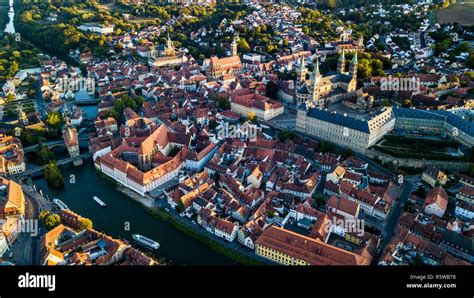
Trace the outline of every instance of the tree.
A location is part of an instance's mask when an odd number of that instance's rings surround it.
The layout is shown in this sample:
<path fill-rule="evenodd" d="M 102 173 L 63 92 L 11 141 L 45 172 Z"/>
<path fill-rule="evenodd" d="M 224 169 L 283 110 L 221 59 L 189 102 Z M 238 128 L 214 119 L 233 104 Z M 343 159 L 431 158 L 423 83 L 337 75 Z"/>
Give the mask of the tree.
<path fill-rule="evenodd" d="M 412 105 L 412 101 L 408 99 L 407 99 L 403 101 L 402 106 L 405 108 L 410 108 Z"/>
<path fill-rule="evenodd" d="M 324 196 L 319 196 L 316 198 L 316 202 L 318 206 L 324 206 L 326 204 L 326 200 L 325 200 Z"/>
<path fill-rule="evenodd" d="M 238 47 L 240 51 L 244 53 L 250 51 L 250 47 L 248 43 L 244 38 L 240 38 L 240 39 L 237 44 L 238 44 Z"/>
<path fill-rule="evenodd" d="M 62 116 L 59 112 L 56 111 L 51 113 L 47 116 L 46 122 L 49 126 L 55 129 L 57 129 L 61 127 L 64 123 L 64 120 Z"/>
<path fill-rule="evenodd" d="M 293 131 L 287 130 L 283 130 L 278 132 L 278 138 L 283 142 L 285 142 L 287 140 L 293 140 L 297 137 L 295 133 Z"/>
<path fill-rule="evenodd" d="M 51 230 L 52 229 L 61 224 L 61 220 L 58 214 L 51 214 L 53 215 L 49 215 L 45 220 L 44 223 L 47 229 Z"/>
<path fill-rule="evenodd" d="M 179 212 L 183 212 L 185 211 L 185 207 L 182 201 L 179 201 L 176 207 L 176 210 Z"/>
<path fill-rule="evenodd" d="M 275 82 L 271 81 L 269 81 L 266 86 L 266 96 L 270 98 L 275 99 L 277 96 L 278 90 L 278 86 Z"/>
<path fill-rule="evenodd" d="M 248 120 L 253 123 L 255 123 L 257 120 L 257 114 L 256 116 L 255 112 L 249 112 L 248 115 Z"/>
<path fill-rule="evenodd" d="M 229 100 L 224 97 L 220 96 L 218 96 L 217 99 L 218 107 L 223 110 L 228 110 L 230 108 L 230 104 Z"/>
<path fill-rule="evenodd" d="M 217 121 L 216 121 L 213 119 L 209 121 L 209 129 L 211 129 L 211 130 L 216 128 L 218 125 Z"/>
<path fill-rule="evenodd" d="M 327 6 L 327 7 L 332 8 L 330 9 L 336 8 L 337 5 L 336 0 L 327 0 L 325 1 Z"/>
<path fill-rule="evenodd" d="M 372 67 L 370 61 L 367 59 L 360 59 L 358 65 L 358 69 L 357 76 L 362 79 L 366 79 L 371 77 L 372 75 Z"/>
<path fill-rule="evenodd" d="M 92 221 L 90 219 L 86 218 L 82 218 L 81 221 L 81 226 L 80 224 L 81 230 L 84 229 L 92 229 L 93 225 Z"/>
<path fill-rule="evenodd" d="M 325 141 L 321 141 L 318 145 L 319 152 L 320 151 L 324 153 L 329 152 L 332 150 L 332 146 L 328 143 Z"/>
<path fill-rule="evenodd" d="M 42 143 L 39 143 L 37 149 L 36 156 L 35 154 L 36 159 L 36 163 L 40 165 L 44 165 L 50 162 L 55 160 L 55 156 L 53 152 L 46 146 L 43 146 Z"/>
<path fill-rule="evenodd" d="M 416 266 L 421 266 L 425 265 L 425 264 L 421 255 L 419 254 L 417 254 L 413 260 L 413 265 Z"/>
<path fill-rule="evenodd" d="M 420 187 L 414 192 L 412 193 L 419 197 L 424 198 L 425 198 L 426 192 L 424 189 L 425 188 Z"/>
<path fill-rule="evenodd" d="M 8 93 L 5 98 L 5 99 L 7 103 L 12 101 L 16 98 L 15 94 L 11 93 Z"/>
<path fill-rule="evenodd" d="M 389 100 L 386 99 L 382 101 L 382 106 L 385 107 L 389 107 L 391 105 Z"/>
<path fill-rule="evenodd" d="M 48 185 L 49 185 L 54 188 L 58 188 L 64 185 L 64 179 L 60 170 L 56 163 L 57 162 L 50 162 L 46 167 L 44 171 L 46 181 L 47 181 Z"/>
<path fill-rule="evenodd" d="M 353 151 L 350 149 L 346 149 L 342 152 L 342 156 L 344 159 L 348 158 L 353 155 Z"/>
<path fill-rule="evenodd" d="M 47 210 L 43 210 L 45 211 L 41 211 L 39 215 L 39 220 L 43 221 L 44 223 L 44 221 L 50 214 L 51 213 Z"/>
<path fill-rule="evenodd" d="M 470 175 L 472 177 L 474 177 L 474 166 L 473 164 L 470 168 L 469 176 Z"/>

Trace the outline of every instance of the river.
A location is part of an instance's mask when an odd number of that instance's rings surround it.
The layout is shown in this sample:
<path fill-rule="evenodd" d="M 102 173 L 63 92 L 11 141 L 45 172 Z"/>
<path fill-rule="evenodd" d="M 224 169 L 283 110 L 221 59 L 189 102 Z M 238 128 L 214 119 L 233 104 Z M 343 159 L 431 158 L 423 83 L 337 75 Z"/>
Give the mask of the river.
<path fill-rule="evenodd" d="M 8 14 L 9 18 L 9 23 L 7 24 L 5 29 L 4 32 L 13 34 L 15 33 L 14 22 L 14 18 L 15 14 L 13 6 L 13 0 L 10 0 L 9 3 L 10 9 Z"/>
<path fill-rule="evenodd" d="M 44 195 L 48 194 L 50 199 L 58 198 L 65 202 L 71 210 L 93 221 L 94 228 L 114 237 L 122 237 L 132 241 L 131 234 L 139 233 L 160 243 L 160 247 L 156 252 L 156 257 L 165 259 L 179 265 L 235 265 L 232 260 L 214 251 L 201 242 L 177 230 L 168 224 L 148 214 L 143 207 L 119 191 L 110 183 L 96 174 L 94 166 L 91 162 L 85 162 L 83 166 L 77 167 L 70 166 L 62 169 L 65 180 L 65 186 L 60 189 L 49 189 L 44 178 L 38 179 L 33 181 L 37 189 L 41 189 Z M 93 200 L 93 196 L 97 196 L 108 205 L 103 209 Z M 75 183 L 70 183 L 71 175 L 74 175 Z M 130 231 L 124 230 L 128 222 L 130 226 Z"/>

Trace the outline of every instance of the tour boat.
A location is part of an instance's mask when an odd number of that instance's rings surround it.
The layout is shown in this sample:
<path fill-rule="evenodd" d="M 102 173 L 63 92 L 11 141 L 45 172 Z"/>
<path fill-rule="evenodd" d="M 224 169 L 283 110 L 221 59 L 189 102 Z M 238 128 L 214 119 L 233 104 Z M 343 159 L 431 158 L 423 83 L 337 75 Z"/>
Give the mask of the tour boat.
<path fill-rule="evenodd" d="M 154 250 L 158 249 L 160 246 L 160 244 L 148 238 L 138 234 L 133 234 L 132 237 L 137 243 L 147 248 Z"/>
<path fill-rule="evenodd" d="M 69 209 L 67 205 L 65 203 L 58 199 L 53 199 L 53 202 L 62 210 L 67 210 Z"/>
<path fill-rule="evenodd" d="M 106 206 L 107 205 L 96 196 L 93 197 L 93 198 L 100 206 L 105 208 Z"/>

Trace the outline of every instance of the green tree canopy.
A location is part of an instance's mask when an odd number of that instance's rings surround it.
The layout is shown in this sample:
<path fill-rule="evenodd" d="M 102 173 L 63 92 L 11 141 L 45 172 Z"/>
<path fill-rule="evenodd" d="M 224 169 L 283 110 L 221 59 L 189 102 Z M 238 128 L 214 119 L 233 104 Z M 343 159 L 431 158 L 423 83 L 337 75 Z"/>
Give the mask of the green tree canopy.
<path fill-rule="evenodd" d="M 57 162 L 50 162 L 46 167 L 44 172 L 46 181 L 47 181 L 48 185 L 54 188 L 58 188 L 64 185 L 64 179 L 60 170 L 56 163 Z"/>

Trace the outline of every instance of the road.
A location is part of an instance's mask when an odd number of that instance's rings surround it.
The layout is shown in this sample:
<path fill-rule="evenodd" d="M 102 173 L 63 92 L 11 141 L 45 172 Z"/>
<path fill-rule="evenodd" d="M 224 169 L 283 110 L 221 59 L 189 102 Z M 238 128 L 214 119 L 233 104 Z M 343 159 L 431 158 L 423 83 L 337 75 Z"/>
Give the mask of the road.
<path fill-rule="evenodd" d="M 373 265 L 378 264 L 379 259 L 384 251 L 386 246 L 390 241 L 395 231 L 398 220 L 404 208 L 403 209 L 402 204 L 404 207 L 410 195 L 416 188 L 415 180 L 417 179 L 416 176 L 405 178 L 402 188 L 401 194 L 398 200 L 396 200 L 393 206 L 390 213 L 387 218 L 385 226 L 382 232 L 383 239 L 379 247 L 381 248 L 375 255 L 373 259 Z"/>
<path fill-rule="evenodd" d="M 32 187 L 22 184 L 23 189 L 25 196 L 32 205 L 35 211 L 34 219 L 39 219 L 39 213 L 44 210 L 51 210 L 52 206 L 50 202 L 45 198 L 36 192 Z M 31 264 L 36 265 L 40 265 L 39 254 L 39 244 L 41 237 L 41 233 L 40 231 L 36 237 L 31 237 Z M 39 227 L 39 222 L 38 225 Z"/>
<path fill-rule="evenodd" d="M 21 233 L 20 231 L 18 238 L 5 255 L 6 255 L 6 259 L 18 265 L 39 265 L 39 243 L 41 236 L 41 232 L 23 229 Z M 46 199 L 36 192 L 33 188 L 18 181 L 17 182 L 22 186 L 26 201 L 26 211 L 25 220 L 36 221 L 37 225 L 36 227 L 39 227 L 38 217 L 40 212 L 43 210 L 51 210 L 51 204 Z M 8 258 L 10 254 L 12 254 L 12 258 Z"/>

